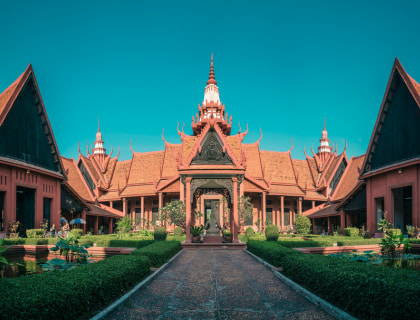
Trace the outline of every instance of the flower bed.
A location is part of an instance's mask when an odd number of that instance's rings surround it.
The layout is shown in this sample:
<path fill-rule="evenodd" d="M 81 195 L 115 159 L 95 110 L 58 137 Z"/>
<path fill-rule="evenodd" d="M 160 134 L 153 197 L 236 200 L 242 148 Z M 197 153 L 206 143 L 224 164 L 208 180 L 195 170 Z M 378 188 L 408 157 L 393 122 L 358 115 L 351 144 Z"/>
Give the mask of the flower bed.
<path fill-rule="evenodd" d="M 364 264 L 352 261 L 327 256 L 304 254 L 282 246 L 277 243 L 250 241 L 248 245 L 248 250 L 276 267 L 282 267 L 283 274 L 325 300 L 360 319 L 416 319 L 420 311 L 418 300 L 420 293 L 420 273 L 415 271 L 389 268 L 381 266 Z"/>

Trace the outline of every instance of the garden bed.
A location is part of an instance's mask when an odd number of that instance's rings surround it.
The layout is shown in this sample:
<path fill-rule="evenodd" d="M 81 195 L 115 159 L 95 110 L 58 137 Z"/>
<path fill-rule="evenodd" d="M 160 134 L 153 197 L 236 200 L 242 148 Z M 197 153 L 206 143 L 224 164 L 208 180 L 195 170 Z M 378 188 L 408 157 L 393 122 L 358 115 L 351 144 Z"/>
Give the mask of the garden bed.
<path fill-rule="evenodd" d="M 360 319 L 416 319 L 420 311 L 420 305 L 417 300 L 420 295 L 420 273 L 416 271 L 390 268 L 385 266 L 371 265 L 327 256 L 307 254 L 282 246 L 279 242 L 257 241 L 249 241 L 248 250 L 276 267 L 281 267 L 283 274 L 323 299 Z"/>

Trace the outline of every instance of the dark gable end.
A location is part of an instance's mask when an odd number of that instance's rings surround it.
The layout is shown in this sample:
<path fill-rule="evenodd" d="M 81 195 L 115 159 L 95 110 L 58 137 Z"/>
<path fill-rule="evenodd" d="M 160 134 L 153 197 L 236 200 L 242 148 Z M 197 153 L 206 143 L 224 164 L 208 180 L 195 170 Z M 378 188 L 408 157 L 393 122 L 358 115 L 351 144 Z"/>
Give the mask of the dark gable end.
<path fill-rule="evenodd" d="M 63 172 L 58 153 L 46 113 L 41 100 L 33 74 L 30 69 L 28 77 L 6 115 L 0 127 L 0 156 L 20 161 L 63 174 Z"/>
<path fill-rule="evenodd" d="M 223 148 L 222 143 L 219 138 L 217 133 L 212 127 L 207 133 L 203 140 L 201 147 L 201 153 L 198 149 L 196 155 L 192 160 L 191 164 L 213 164 L 211 165 L 220 164 L 227 164 L 232 165 L 233 163 L 228 155 L 227 151 L 223 152 Z"/>

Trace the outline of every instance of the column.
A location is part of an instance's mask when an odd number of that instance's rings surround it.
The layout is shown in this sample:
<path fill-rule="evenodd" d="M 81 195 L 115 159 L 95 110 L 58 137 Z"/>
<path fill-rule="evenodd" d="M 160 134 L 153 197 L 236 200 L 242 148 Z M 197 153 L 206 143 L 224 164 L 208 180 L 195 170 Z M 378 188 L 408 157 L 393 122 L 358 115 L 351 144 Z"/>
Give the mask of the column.
<path fill-rule="evenodd" d="M 82 217 L 82 220 L 83 218 L 86 222 L 84 225 L 83 223 L 83 235 L 87 234 L 86 233 L 86 227 L 87 222 L 86 218 L 86 211 L 83 209 L 81 217 Z M 59 226 L 59 224 L 56 224 L 56 226 Z"/>
<path fill-rule="evenodd" d="M 328 223 L 328 235 L 332 235 L 331 231 L 331 227 L 330 216 L 327 217 Z"/>
<path fill-rule="evenodd" d="M 162 209 L 163 203 L 163 196 L 162 192 L 159 192 L 158 195 L 159 197 L 158 202 L 159 214 L 160 212 L 161 207 Z M 159 223 L 159 226 L 164 226 L 164 222 L 159 220 L 158 219 Z"/>
<path fill-rule="evenodd" d="M 298 207 L 298 211 L 301 216 L 302 213 L 302 197 L 299 197 Z"/>
<path fill-rule="evenodd" d="M 192 178 L 190 177 L 188 178 L 186 178 L 186 199 L 185 203 L 186 207 L 186 238 L 185 242 L 188 243 L 192 242 L 191 241 L 190 234 L 191 214 L 191 208 L 190 191 L 190 186 Z"/>
<path fill-rule="evenodd" d="M 95 216 L 94 227 L 94 234 L 97 235 L 98 233 L 98 220 L 99 220 L 98 216 Z"/>
<path fill-rule="evenodd" d="M 141 202 L 141 219 L 145 218 L 144 203 L 144 196 L 143 195 L 140 199 L 142 200 L 140 200 Z M 144 230 L 145 227 L 145 223 L 143 219 L 142 222 L 141 222 Z"/>
<path fill-rule="evenodd" d="M 238 189 L 237 191 L 238 182 L 237 178 L 232 177 L 233 185 L 233 205 L 234 225 L 233 241 L 238 243 L 238 233 L 239 229 L 238 218 Z"/>
<path fill-rule="evenodd" d="M 266 226 L 265 224 L 266 220 L 266 192 L 262 192 L 262 231 L 264 231 Z"/>
<path fill-rule="evenodd" d="M 124 215 L 127 215 L 127 203 L 126 198 L 124 198 L 122 199 L 123 203 L 123 211 Z"/>
<path fill-rule="evenodd" d="M 111 217 L 109 217 L 109 234 L 112 234 L 113 232 L 113 218 Z"/>
<path fill-rule="evenodd" d="M 311 219 L 312 222 L 312 226 L 313 234 L 316 234 L 315 221 L 315 219 Z"/>
<path fill-rule="evenodd" d="M 110 201 L 110 207 L 113 208 L 113 201 Z"/>
<path fill-rule="evenodd" d="M 185 201 L 184 188 L 184 184 L 182 182 L 182 178 L 180 178 L 180 201 L 186 202 Z"/>
<path fill-rule="evenodd" d="M 341 231 L 342 235 L 345 235 L 344 228 L 346 227 L 345 222 L 345 212 L 342 210 L 341 209 L 340 216 L 341 220 L 340 223 L 341 227 Z"/>
<path fill-rule="evenodd" d="M 282 196 L 280 197 L 281 209 L 281 230 L 285 229 L 284 228 L 284 196 Z"/>
<path fill-rule="evenodd" d="M 315 202 L 316 201 L 312 200 L 312 208 L 316 207 L 315 206 Z"/>

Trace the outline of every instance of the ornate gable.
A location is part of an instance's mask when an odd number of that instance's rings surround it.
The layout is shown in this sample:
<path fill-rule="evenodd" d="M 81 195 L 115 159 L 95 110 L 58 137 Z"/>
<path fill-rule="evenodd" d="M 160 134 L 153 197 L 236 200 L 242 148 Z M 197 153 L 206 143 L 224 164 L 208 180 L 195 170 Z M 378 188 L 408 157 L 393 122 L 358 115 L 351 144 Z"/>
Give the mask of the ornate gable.
<path fill-rule="evenodd" d="M 206 135 L 203 139 L 197 152 L 191 163 L 192 164 L 212 164 L 210 165 L 219 164 L 228 164 L 232 166 L 233 162 L 226 151 L 217 133 L 214 128 L 210 128 Z"/>

